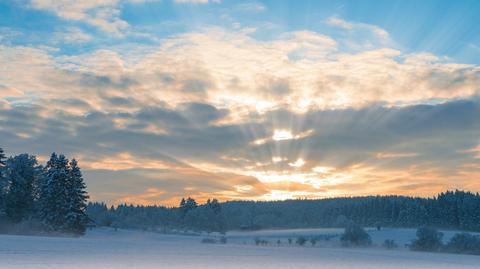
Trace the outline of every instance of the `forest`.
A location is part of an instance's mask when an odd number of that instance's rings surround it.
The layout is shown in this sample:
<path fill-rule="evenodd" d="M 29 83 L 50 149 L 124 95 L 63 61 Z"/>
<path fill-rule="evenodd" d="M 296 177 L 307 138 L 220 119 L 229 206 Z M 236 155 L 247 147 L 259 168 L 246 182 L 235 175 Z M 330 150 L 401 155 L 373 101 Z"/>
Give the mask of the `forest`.
<path fill-rule="evenodd" d="M 81 171 L 75 158 L 69 161 L 64 155 L 52 154 L 45 166 L 40 165 L 34 155 L 22 154 L 10 157 L 5 156 L 4 151 L 0 147 L 0 233 L 9 233 L 28 234 L 32 233 L 67 234 L 82 235 L 91 222 L 86 213 L 88 195 Z"/>
<path fill-rule="evenodd" d="M 456 190 L 441 193 L 431 198 L 425 198 L 402 196 L 376 196 L 333 198 L 313 200 L 257 201 L 229 201 L 220 203 L 215 199 L 209 200 L 204 204 L 200 205 L 192 198 L 182 199 L 178 207 L 171 208 L 160 206 L 122 205 L 109 207 L 103 203 L 89 203 L 87 210 L 88 214 L 97 226 L 109 226 L 119 228 L 130 228 L 161 231 L 167 232 L 177 230 L 192 231 L 223 232 L 229 230 L 250 230 L 274 228 L 305 228 L 328 227 L 345 227 L 351 224 L 374 227 L 409 227 L 414 228 L 426 226 L 444 229 L 455 229 L 469 231 L 480 231 L 480 194 L 471 192 Z"/>

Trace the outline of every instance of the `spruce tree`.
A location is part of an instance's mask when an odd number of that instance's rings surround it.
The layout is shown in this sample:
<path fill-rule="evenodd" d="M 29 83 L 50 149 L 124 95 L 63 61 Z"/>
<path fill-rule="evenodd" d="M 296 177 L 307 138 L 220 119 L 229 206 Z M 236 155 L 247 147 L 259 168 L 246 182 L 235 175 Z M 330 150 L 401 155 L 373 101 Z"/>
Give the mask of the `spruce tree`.
<path fill-rule="evenodd" d="M 5 212 L 10 219 L 16 222 L 29 218 L 33 214 L 34 198 L 34 185 L 37 179 L 39 172 L 38 164 L 36 158 L 27 154 L 22 154 L 17 156 L 9 158 L 6 163 L 5 170 L 5 178 L 7 182 L 7 187 L 8 191 L 5 197 Z"/>
<path fill-rule="evenodd" d="M 0 167 L 4 167 L 6 164 L 7 157 L 6 156 L 4 152 L 3 148 L 0 148 Z"/>
<path fill-rule="evenodd" d="M 67 215 L 69 211 L 68 186 L 68 177 L 69 173 L 68 166 L 68 161 L 63 155 L 57 156 L 54 152 L 47 164 L 44 174 L 44 179 L 41 187 L 40 202 L 40 218 L 49 229 L 55 231 L 66 231 Z"/>
<path fill-rule="evenodd" d="M 68 185 L 68 199 L 69 207 L 66 222 L 65 228 L 69 231 L 75 234 L 84 234 L 86 226 L 88 223 L 89 219 L 86 213 L 87 201 L 89 197 L 86 190 L 86 186 L 83 180 L 82 174 L 77 162 L 74 158 L 69 164 Z"/>
<path fill-rule="evenodd" d="M 198 204 L 197 203 L 193 198 L 189 197 L 186 199 L 182 198 L 179 209 L 181 210 L 183 216 L 189 211 L 194 209 L 197 208 Z"/>
<path fill-rule="evenodd" d="M 2 148 L 0 148 L 0 217 L 3 213 L 5 208 L 4 209 L 5 195 L 6 181 L 4 177 L 4 167 L 6 163 L 6 157 Z"/>

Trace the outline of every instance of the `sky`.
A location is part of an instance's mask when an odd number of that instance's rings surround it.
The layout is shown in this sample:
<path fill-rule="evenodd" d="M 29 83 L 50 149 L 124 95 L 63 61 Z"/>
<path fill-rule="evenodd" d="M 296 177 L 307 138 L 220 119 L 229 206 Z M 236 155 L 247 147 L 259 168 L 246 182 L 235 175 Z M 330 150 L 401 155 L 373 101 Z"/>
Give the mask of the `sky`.
<path fill-rule="evenodd" d="M 29 152 L 45 163 L 52 151 L 79 160 L 92 200 L 116 204 L 122 203 L 176 205 L 182 197 L 190 196 L 202 201 L 214 197 L 220 200 L 268 200 L 388 194 L 430 196 L 448 189 L 480 190 L 480 26 L 480 1 L 241 1 L 215 0 L 0 0 L 0 146 L 10 155 Z"/>

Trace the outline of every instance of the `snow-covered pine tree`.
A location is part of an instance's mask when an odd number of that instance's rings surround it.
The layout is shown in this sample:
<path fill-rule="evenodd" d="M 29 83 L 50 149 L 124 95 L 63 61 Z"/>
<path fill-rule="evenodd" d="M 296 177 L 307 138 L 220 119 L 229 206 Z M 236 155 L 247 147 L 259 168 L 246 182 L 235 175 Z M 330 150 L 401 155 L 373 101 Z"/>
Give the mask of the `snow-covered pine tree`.
<path fill-rule="evenodd" d="M 4 152 L 3 148 L 0 148 L 0 167 L 2 167 L 6 165 L 6 162 L 7 158 Z"/>
<path fill-rule="evenodd" d="M 87 226 L 89 219 L 86 213 L 87 201 L 89 197 L 87 192 L 85 183 L 84 183 L 81 171 L 76 160 L 72 159 L 73 160 L 69 163 L 68 186 L 68 195 L 67 197 L 69 205 L 69 211 L 66 217 L 66 221 L 64 229 L 76 234 L 83 235 Z"/>
<path fill-rule="evenodd" d="M 44 179 L 42 183 L 40 197 L 40 218 L 48 228 L 53 231 L 60 231 L 65 232 L 64 228 L 67 221 L 67 216 L 69 211 L 68 190 L 68 177 L 69 173 L 68 166 L 68 161 L 63 154 L 58 156 L 53 152 L 50 159 L 47 163 L 44 173 Z"/>
<path fill-rule="evenodd" d="M 4 198 L 5 192 L 6 182 L 3 175 L 4 173 L 4 167 L 6 163 L 6 157 L 2 148 L 0 148 L 0 216 L 3 214 L 4 210 L 4 203 L 5 199 Z"/>
<path fill-rule="evenodd" d="M 32 216 L 34 203 L 34 185 L 39 174 L 39 167 L 36 158 L 27 154 L 21 154 L 17 156 L 9 158 L 6 163 L 5 170 L 5 178 L 8 184 L 5 202 L 5 212 L 10 219 L 17 222 Z"/>
<path fill-rule="evenodd" d="M 189 197 L 186 199 L 182 198 L 181 203 L 180 201 L 180 206 L 179 208 L 182 214 L 182 217 L 184 217 L 187 212 L 196 208 L 197 208 L 198 204 L 197 203 L 193 198 Z"/>

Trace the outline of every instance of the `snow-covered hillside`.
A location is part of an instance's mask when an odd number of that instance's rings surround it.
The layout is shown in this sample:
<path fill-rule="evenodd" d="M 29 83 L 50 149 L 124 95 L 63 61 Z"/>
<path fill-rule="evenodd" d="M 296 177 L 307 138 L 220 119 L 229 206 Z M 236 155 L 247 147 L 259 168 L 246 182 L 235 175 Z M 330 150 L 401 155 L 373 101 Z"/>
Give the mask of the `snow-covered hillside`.
<path fill-rule="evenodd" d="M 104 229 L 95 229 L 82 238 L 62 238 L 0 235 L 0 268 L 150 268 L 320 268 L 383 268 L 479 268 L 480 257 L 474 256 L 415 252 L 409 251 L 402 247 L 395 250 L 385 250 L 378 246 L 386 239 L 394 239 L 401 247 L 415 236 L 415 230 L 403 229 L 388 229 L 380 231 L 369 230 L 375 246 L 367 248 L 344 248 L 322 245 L 301 247 L 288 245 L 286 239 L 291 237 L 341 233 L 339 229 L 320 229 L 244 232 L 232 232 L 227 234 L 228 244 L 201 244 L 202 236 L 166 235 L 148 232 Z M 256 237 L 263 238 L 272 243 L 266 246 L 255 246 L 252 239 Z M 279 247 L 276 243 L 278 239 L 282 240 Z M 453 233 L 446 233 L 447 238 Z"/>

